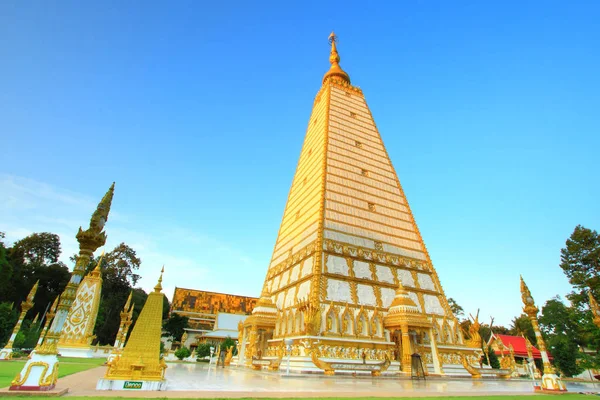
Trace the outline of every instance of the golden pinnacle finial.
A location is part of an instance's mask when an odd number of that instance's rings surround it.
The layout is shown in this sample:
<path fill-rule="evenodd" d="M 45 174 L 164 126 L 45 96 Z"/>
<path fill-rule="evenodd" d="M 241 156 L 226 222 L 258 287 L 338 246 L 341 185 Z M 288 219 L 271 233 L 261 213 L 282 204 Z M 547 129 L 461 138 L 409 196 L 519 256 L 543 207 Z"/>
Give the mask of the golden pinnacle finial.
<path fill-rule="evenodd" d="M 33 300 L 37 291 L 39 284 L 39 279 L 34 285 L 28 294 L 26 302 L 31 303 L 33 303 Z"/>
<path fill-rule="evenodd" d="M 337 36 L 333 31 L 329 36 L 329 42 L 331 46 L 330 58 L 329 58 L 331 65 L 330 70 L 324 75 L 323 82 L 324 82 L 329 78 L 336 78 L 345 82 L 349 84 L 350 80 L 349 75 L 344 71 L 343 71 L 339 65 L 340 57 L 337 51 L 336 44 L 338 40 Z"/>
<path fill-rule="evenodd" d="M 524 306 L 523 310 L 527 315 L 531 317 L 537 315 L 538 309 L 535 305 L 534 300 L 528 287 L 521 276 L 520 281 L 520 288 L 522 299 Z"/>
<path fill-rule="evenodd" d="M 56 313 L 59 302 L 60 296 L 59 294 L 55 299 L 50 309 L 54 315 Z"/>
<path fill-rule="evenodd" d="M 124 307 L 123 310 L 124 312 L 128 312 L 131 304 L 133 291 L 130 291 L 130 293 L 128 297 Z"/>
<path fill-rule="evenodd" d="M 96 266 L 92 272 L 91 270 L 90 276 L 99 277 L 101 274 L 101 266 L 103 259 L 105 253 L 102 251 Z"/>
<path fill-rule="evenodd" d="M 90 223 L 90 228 L 96 230 L 99 234 L 103 229 L 105 224 L 108 219 L 108 215 L 110 211 L 111 206 L 114 193 L 115 182 L 113 182 L 109 189 L 100 202 L 92 216 Z"/>
<path fill-rule="evenodd" d="M 88 251 L 94 252 L 98 248 L 104 245 L 106 241 L 106 234 L 104 231 L 104 227 L 109 215 L 114 192 L 115 183 L 113 182 L 111 186 L 98 205 L 91 218 L 89 228 L 85 231 L 80 227 L 76 237 L 80 245 L 80 249 L 85 249 Z"/>
<path fill-rule="evenodd" d="M 163 267 L 162 266 L 160 277 L 159 277 L 157 285 L 154 287 L 155 291 L 156 292 L 160 292 L 162 289 L 162 284 L 164 269 L 164 264 Z"/>

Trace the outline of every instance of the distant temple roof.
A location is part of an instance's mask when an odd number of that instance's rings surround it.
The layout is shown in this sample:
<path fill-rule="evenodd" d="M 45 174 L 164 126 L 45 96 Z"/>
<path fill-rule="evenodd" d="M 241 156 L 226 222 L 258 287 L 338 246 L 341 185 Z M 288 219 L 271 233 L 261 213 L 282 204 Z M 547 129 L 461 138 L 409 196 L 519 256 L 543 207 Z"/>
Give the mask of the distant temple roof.
<path fill-rule="evenodd" d="M 498 334 L 494 334 L 490 340 L 491 345 L 495 338 L 498 345 L 498 348 L 502 347 L 505 354 L 509 352 L 509 349 L 512 344 L 514 352 L 514 357 L 524 358 L 528 358 L 527 343 L 526 339 L 522 336 L 514 336 Z M 541 359 L 541 353 L 536 347 L 532 345 L 531 351 L 534 359 Z M 495 353 L 499 355 L 503 352 L 499 349 L 495 349 Z"/>
<path fill-rule="evenodd" d="M 192 289 L 180 288 L 176 287 L 174 293 L 171 308 L 171 312 L 184 312 L 201 313 L 216 314 L 220 312 L 231 313 L 250 314 L 258 299 L 251 297 L 212 292 Z"/>

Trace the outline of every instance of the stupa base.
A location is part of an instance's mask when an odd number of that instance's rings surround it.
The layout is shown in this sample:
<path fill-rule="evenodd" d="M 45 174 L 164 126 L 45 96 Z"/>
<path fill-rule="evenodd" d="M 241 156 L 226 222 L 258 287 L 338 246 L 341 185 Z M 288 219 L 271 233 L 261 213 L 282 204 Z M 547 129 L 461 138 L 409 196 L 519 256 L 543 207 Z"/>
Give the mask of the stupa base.
<path fill-rule="evenodd" d="M 167 381 L 165 379 L 158 381 L 153 381 L 138 379 L 140 380 L 117 380 L 101 378 L 97 383 L 96 390 L 122 390 L 145 391 L 162 391 L 166 390 L 167 385 Z"/>
<path fill-rule="evenodd" d="M 12 359 L 12 352 L 13 352 L 12 348 L 8 349 L 4 348 L 5 349 L 0 350 L 0 360 L 8 360 Z"/>
<path fill-rule="evenodd" d="M 566 387 L 562 381 L 557 375 L 553 374 L 544 374 L 542 377 L 542 382 L 536 391 L 543 392 L 565 392 L 567 391 Z"/>
<path fill-rule="evenodd" d="M 58 377 L 58 368 L 59 362 L 56 354 L 43 354 L 33 351 L 22 370 L 11 383 L 9 391 L 50 391 L 54 389 L 56 385 Z"/>

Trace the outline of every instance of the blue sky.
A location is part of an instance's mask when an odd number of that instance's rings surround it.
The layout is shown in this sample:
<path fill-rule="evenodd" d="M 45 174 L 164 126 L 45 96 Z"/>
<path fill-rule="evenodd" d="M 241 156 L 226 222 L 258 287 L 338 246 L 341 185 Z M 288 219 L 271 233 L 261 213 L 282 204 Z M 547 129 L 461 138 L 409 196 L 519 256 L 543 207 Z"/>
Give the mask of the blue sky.
<path fill-rule="evenodd" d="M 87 2 L 67 1 L 59 3 L 1 2 L 0 7 L 0 128 L 2 156 L 0 167 L 0 231 L 6 231 L 9 243 L 37 230 L 60 233 L 66 257 L 76 250 L 74 236 L 112 181 L 117 182 L 112 216 L 107 225 L 107 251 L 123 240 L 137 250 L 143 260 L 141 285 L 148 289 L 154 285 L 162 263 L 166 264 L 165 289 L 170 297 L 174 285 L 258 296 L 265 275 L 316 92 L 329 65 L 327 37 L 333 28 L 339 36 L 341 65 L 364 92 L 447 294 L 473 314 L 479 307 L 484 320 L 490 315 L 506 326 L 521 310 L 518 275 L 522 273 L 539 305 L 556 294 L 567 294 L 570 287 L 558 265 L 561 246 L 577 224 L 600 229 L 597 156 L 600 145 L 600 56 L 598 51 L 600 4 L 592 1 L 471 2 L 411 1 L 370 4 L 363 2 Z"/>

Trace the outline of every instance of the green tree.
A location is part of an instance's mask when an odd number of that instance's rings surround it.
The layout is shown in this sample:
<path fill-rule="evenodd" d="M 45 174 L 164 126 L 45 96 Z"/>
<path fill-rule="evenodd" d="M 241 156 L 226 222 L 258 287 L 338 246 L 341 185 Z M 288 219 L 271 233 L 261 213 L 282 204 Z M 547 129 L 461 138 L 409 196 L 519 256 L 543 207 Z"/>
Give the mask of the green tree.
<path fill-rule="evenodd" d="M 183 360 L 185 358 L 189 357 L 191 354 L 190 350 L 186 347 L 182 347 L 177 350 L 176 350 L 174 354 L 179 360 Z"/>
<path fill-rule="evenodd" d="M 98 315 L 94 331 L 97 343 L 102 345 L 113 344 L 119 329 L 120 319 L 120 314 L 130 293 L 140 277 L 135 271 L 139 270 L 141 263 L 134 250 L 124 243 L 122 243 L 103 256 L 101 266 L 103 282 L 101 298 Z M 139 291 L 134 291 L 133 300 L 135 306 L 133 320 L 136 321 L 147 296 L 140 288 Z M 88 272 L 95 268 L 100 258 L 99 256 L 91 259 L 87 267 Z M 76 255 L 70 258 L 76 262 Z"/>
<path fill-rule="evenodd" d="M 210 344 L 206 343 L 205 343 L 198 345 L 198 346 L 196 350 L 198 359 L 203 359 L 206 357 L 210 356 Z"/>
<path fill-rule="evenodd" d="M 510 330 L 507 328 L 503 326 L 494 326 L 493 325 L 492 330 L 494 334 L 498 334 L 509 335 Z"/>
<path fill-rule="evenodd" d="M 562 373 L 568 377 L 572 377 L 579 374 L 585 370 L 582 367 L 579 363 L 580 354 L 579 349 L 576 344 L 563 335 L 557 335 L 551 337 L 547 340 L 549 349 L 554 358 L 553 360 L 554 364 Z"/>
<path fill-rule="evenodd" d="M 571 303 L 580 308 L 585 308 L 587 304 L 587 291 L 591 289 L 593 296 L 600 299 L 600 237 L 596 231 L 577 225 L 569 238 L 567 239 L 565 247 L 561 249 L 561 261 L 560 266 L 568 278 L 570 283 L 574 286 L 574 291 L 567 296 Z"/>
<path fill-rule="evenodd" d="M 464 309 L 452 298 L 447 298 L 449 305 L 452 312 L 456 318 L 464 318 L 465 314 L 464 313 Z"/>
<path fill-rule="evenodd" d="M 39 286 L 34 301 L 34 307 L 29 311 L 28 316 L 43 314 L 47 307 L 64 288 L 69 280 L 70 274 L 68 267 L 58 260 L 61 253 L 60 237 L 55 234 L 44 232 L 30 235 L 16 242 L 7 251 L 7 258 L 12 267 L 12 279 L 9 287 L 5 292 L 3 300 L 20 304 L 26 297 L 34 283 L 39 280 Z"/>
<path fill-rule="evenodd" d="M 41 233 L 34 233 L 16 242 L 12 247 L 11 251 L 12 255 L 17 257 L 29 264 L 37 264 L 37 265 L 57 263 L 61 253 L 61 248 L 60 239 L 58 235 L 46 232 Z"/>
<path fill-rule="evenodd" d="M 482 358 L 484 364 L 488 365 L 487 358 L 489 358 L 489 364 L 492 368 L 497 369 L 498 369 L 502 366 L 500 366 L 500 362 L 497 356 L 491 346 L 489 346 L 487 350 L 487 353 L 488 357 L 483 356 L 483 360 Z"/>
<path fill-rule="evenodd" d="M 554 359 L 554 364 L 568 377 L 581 373 L 584 370 L 578 365 L 580 356 L 579 346 L 585 345 L 584 340 L 585 337 L 583 329 L 585 326 L 582 322 L 586 315 L 575 307 L 567 307 L 557 295 L 556 297 L 547 301 L 542 309 L 542 313 L 539 318 L 540 328 L 545 337 L 548 348 Z"/>
<path fill-rule="evenodd" d="M 182 316 L 173 312 L 170 317 L 164 322 L 163 327 L 163 337 L 171 337 L 173 341 L 180 341 L 183 334 L 188 326 L 189 317 Z"/>
<path fill-rule="evenodd" d="M 11 304 L 7 302 L 2 302 L 0 305 L 0 348 L 4 347 L 8 341 L 18 317 L 16 310 L 14 310 Z"/>
<path fill-rule="evenodd" d="M 514 318 L 511 323 L 511 327 L 508 334 L 515 336 L 519 336 L 523 335 L 535 346 L 537 343 L 534 330 L 530 320 L 528 316 L 522 313 L 520 316 Z"/>
<path fill-rule="evenodd" d="M 234 347 L 234 352 L 236 348 L 236 346 L 235 341 L 230 337 L 229 336 L 221 343 L 220 348 L 221 346 L 221 351 L 227 351 L 228 348 L 232 346 Z"/>
<path fill-rule="evenodd" d="M 3 241 L 5 234 L 2 232 L 0 232 L 0 300 L 7 300 L 12 292 L 11 288 L 12 286 L 11 282 L 13 278 L 13 268 L 11 264 L 8 259 L 7 250 Z M 0 339 L 2 334 L 0 331 Z"/>

